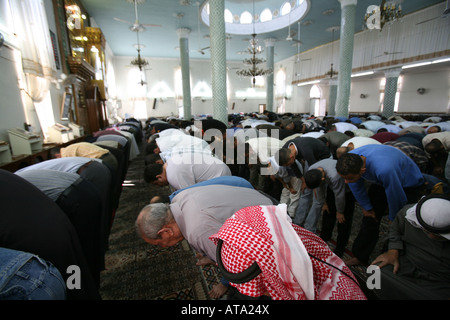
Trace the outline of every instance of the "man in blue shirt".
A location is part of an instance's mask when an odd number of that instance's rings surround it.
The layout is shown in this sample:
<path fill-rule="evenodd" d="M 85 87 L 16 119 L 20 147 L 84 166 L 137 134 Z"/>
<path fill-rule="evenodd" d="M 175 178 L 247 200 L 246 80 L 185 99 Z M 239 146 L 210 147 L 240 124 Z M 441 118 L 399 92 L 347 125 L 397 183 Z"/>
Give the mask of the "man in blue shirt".
<path fill-rule="evenodd" d="M 354 243 L 352 251 L 355 257 L 345 263 L 349 265 L 367 263 L 370 255 L 378 240 L 379 229 L 381 218 L 388 212 L 389 220 L 393 221 L 397 213 L 405 204 L 417 202 L 424 185 L 424 179 L 420 170 L 413 160 L 396 148 L 385 145 L 366 145 L 353 150 L 339 158 L 336 165 L 337 172 L 342 176 L 362 208 L 364 215 L 359 233 Z M 365 187 L 366 182 L 370 184 L 369 189 Z"/>

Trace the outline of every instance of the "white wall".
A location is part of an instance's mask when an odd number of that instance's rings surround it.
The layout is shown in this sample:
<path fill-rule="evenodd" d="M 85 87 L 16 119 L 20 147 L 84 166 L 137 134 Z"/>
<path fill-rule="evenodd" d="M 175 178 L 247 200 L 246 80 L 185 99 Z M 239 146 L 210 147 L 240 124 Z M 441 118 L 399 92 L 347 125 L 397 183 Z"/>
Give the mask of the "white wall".
<path fill-rule="evenodd" d="M 404 69 L 401 73 L 401 79 L 398 83 L 398 90 L 400 93 L 399 108 L 398 112 L 403 113 L 421 113 L 425 112 L 434 113 L 445 113 L 450 112 L 450 67 L 448 62 L 441 65 L 434 65 L 422 67 L 415 69 Z M 379 84 L 384 78 L 384 70 L 376 71 L 372 76 L 352 77 L 349 107 L 350 112 L 365 113 L 375 113 L 380 112 L 380 91 L 384 88 Z M 292 98 L 287 101 L 285 111 L 295 113 L 309 113 L 309 94 L 312 84 L 301 86 L 293 85 Z M 329 82 L 327 79 L 323 79 L 317 84 L 322 92 L 322 98 L 327 99 L 327 108 L 328 110 Z M 281 64 L 286 70 L 294 69 L 294 59 L 291 58 L 284 61 L 277 63 L 275 68 L 279 68 Z M 428 90 L 422 96 L 417 93 L 417 88 L 424 88 Z M 367 98 L 361 99 L 360 94 L 365 94 Z"/>
<path fill-rule="evenodd" d="M 350 100 L 349 112 L 366 113 L 375 113 L 380 111 L 380 81 L 383 79 L 380 77 L 374 77 L 376 78 L 361 79 L 357 79 L 352 81 L 351 87 Z M 363 94 L 367 97 L 361 98 L 361 94 Z"/>
<path fill-rule="evenodd" d="M 436 71 L 429 73 L 406 74 L 403 78 L 403 82 L 400 94 L 399 111 L 412 109 L 422 112 L 449 112 L 450 100 L 450 73 L 447 69 L 442 71 Z M 423 95 L 417 93 L 417 88 L 425 88 L 426 90 Z"/>
<path fill-rule="evenodd" d="M 147 92 L 146 104 L 147 116 L 178 116 L 178 107 L 183 105 L 183 98 L 176 99 L 175 76 L 176 70 L 180 68 L 180 64 L 179 59 L 151 59 L 143 57 L 149 62 L 146 72 Z M 265 98 L 256 98 L 251 95 L 239 94 L 239 91 L 251 90 L 251 83 L 250 79 L 240 79 L 236 74 L 236 70 L 232 67 L 237 64 L 230 63 L 229 67 L 227 80 L 228 92 L 228 113 L 239 112 L 258 112 L 258 105 L 266 103 Z M 196 87 L 200 82 L 205 82 L 211 91 L 212 89 L 211 76 L 211 66 L 209 61 L 203 60 L 191 60 L 189 63 L 190 67 L 191 87 L 191 113 L 194 115 L 213 114 L 212 96 L 201 97 L 195 95 Z M 131 68 L 130 62 L 135 57 L 116 57 L 114 60 L 114 68 L 116 76 L 117 95 L 117 99 L 121 101 L 121 107 L 118 114 L 123 117 L 127 114 L 134 115 L 134 108 L 133 99 L 131 93 L 136 84 L 129 81 L 127 75 Z M 161 96 L 160 91 L 153 95 L 155 88 L 159 87 L 162 82 L 170 89 L 170 96 Z M 256 91 L 265 96 L 266 89 L 265 88 L 255 88 Z M 153 108 L 155 102 L 155 108 Z"/>

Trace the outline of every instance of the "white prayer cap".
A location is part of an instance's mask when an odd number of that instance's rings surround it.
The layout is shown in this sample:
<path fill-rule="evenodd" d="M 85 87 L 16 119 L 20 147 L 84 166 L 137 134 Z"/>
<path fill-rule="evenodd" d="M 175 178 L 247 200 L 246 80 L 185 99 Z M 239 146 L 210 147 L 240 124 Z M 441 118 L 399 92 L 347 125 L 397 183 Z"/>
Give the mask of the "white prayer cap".
<path fill-rule="evenodd" d="M 417 205 L 409 210 L 406 217 L 412 224 L 423 229 L 433 233 L 438 234 L 449 240 L 450 240 L 450 196 L 439 194 L 433 194 L 421 198 Z"/>

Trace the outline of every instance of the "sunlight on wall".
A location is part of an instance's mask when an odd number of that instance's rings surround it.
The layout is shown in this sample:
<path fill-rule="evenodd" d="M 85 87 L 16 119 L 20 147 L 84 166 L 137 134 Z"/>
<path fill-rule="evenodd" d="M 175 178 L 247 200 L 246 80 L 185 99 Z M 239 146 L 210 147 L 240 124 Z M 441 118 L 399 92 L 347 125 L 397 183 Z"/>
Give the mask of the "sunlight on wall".
<path fill-rule="evenodd" d="M 174 97 L 175 95 L 173 91 L 171 89 L 166 82 L 162 81 L 159 81 L 150 91 L 148 94 L 149 99 L 150 98 L 163 98 Z"/>
<path fill-rule="evenodd" d="M 147 86 L 145 82 L 144 85 L 141 85 L 141 81 L 145 81 L 145 74 L 140 72 L 139 69 L 135 68 L 131 68 L 128 73 L 128 91 L 131 97 L 136 99 L 137 98 L 141 98 L 146 96 L 147 88 Z"/>
<path fill-rule="evenodd" d="M 35 102 L 34 104 L 38 117 L 44 137 L 46 140 L 48 137 L 48 128 L 56 123 L 55 122 L 55 121 L 53 113 L 51 97 L 50 96 L 50 92 L 48 92 L 44 99 L 40 102 L 39 103 Z"/>
<path fill-rule="evenodd" d="M 113 98 L 117 97 L 117 93 L 115 79 L 115 73 L 113 65 L 110 61 L 108 64 L 107 70 L 108 70 L 107 74 L 108 94 L 109 96 Z"/>
<path fill-rule="evenodd" d="M 182 74 L 181 67 L 177 67 L 176 69 L 175 67 L 174 78 L 174 84 L 175 94 L 177 98 L 177 99 L 182 98 L 183 94 L 183 89 Z"/>
<path fill-rule="evenodd" d="M 265 85 L 265 77 L 261 76 L 257 76 L 256 78 L 255 76 L 255 86 L 258 87 L 264 87 Z M 252 79 L 249 80 L 252 81 Z"/>
<path fill-rule="evenodd" d="M 145 76 L 145 73 L 141 72 L 138 68 L 131 68 L 128 73 L 128 90 L 132 100 L 133 106 L 134 111 L 133 116 L 138 119 L 146 119 L 147 117 L 146 98 L 147 88 Z"/>
<path fill-rule="evenodd" d="M 266 96 L 266 92 L 264 91 L 260 91 L 256 90 L 253 88 L 248 88 L 248 89 L 241 91 L 236 91 L 235 95 L 237 99 L 238 98 L 265 98 Z"/>
<path fill-rule="evenodd" d="M 276 74 L 275 83 L 276 81 L 276 96 L 285 96 L 286 92 L 286 73 L 284 69 L 280 69 Z"/>
<path fill-rule="evenodd" d="M 137 100 L 135 101 L 134 102 L 134 117 L 137 119 L 146 119 L 148 118 L 146 105 L 146 101 L 144 100 Z"/>
<path fill-rule="evenodd" d="M 208 84 L 204 81 L 199 81 L 194 87 L 192 92 L 193 92 L 192 96 L 195 97 L 207 98 L 211 98 L 212 97 L 212 93 L 211 89 Z"/>

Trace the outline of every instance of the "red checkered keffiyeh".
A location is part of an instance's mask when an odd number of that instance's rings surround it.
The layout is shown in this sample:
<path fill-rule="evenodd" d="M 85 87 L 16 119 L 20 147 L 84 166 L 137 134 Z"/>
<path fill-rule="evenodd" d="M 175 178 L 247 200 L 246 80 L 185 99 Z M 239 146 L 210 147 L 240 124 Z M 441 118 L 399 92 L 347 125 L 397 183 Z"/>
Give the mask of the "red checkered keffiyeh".
<path fill-rule="evenodd" d="M 366 297 L 356 283 L 349 276 L 356 280 L 350 270 L 339 257 L 332 253 L 324 241 L 314 234 L 298 226 L 292 224 L 290 219 L 286 212 L 286 204 L 275 206 L 254 206 L 241 209 L 226 221 L 217 234 L 209 238 L 217 244 L 219 239 L 223 240 L 221 259 L 224 266 L 230 273 L 239 273 L 246 269 L 256 261 L 262 272 L 252 280 L 240 284 L 230 283 L 246 296 L 258 297 L 267 293 L 275 300 L 301 300 L 305 299 L 330 300 L 364 300 Z M 335 266 L 338 270 L 318 260 L 319 259 Z"/>

